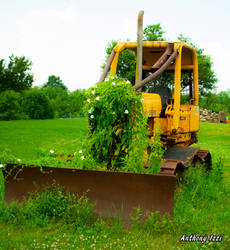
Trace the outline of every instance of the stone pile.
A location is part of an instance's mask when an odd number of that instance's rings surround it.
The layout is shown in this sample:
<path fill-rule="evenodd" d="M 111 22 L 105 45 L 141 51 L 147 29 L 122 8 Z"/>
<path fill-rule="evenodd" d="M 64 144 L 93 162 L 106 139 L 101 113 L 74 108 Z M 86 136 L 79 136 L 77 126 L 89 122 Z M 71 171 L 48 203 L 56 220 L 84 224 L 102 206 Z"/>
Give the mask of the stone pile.
<path fill-rule="evenodd" d="M 221 123 L 226 123 L 227 121 L 226 112 L 224 111 L 220 111 L 219 113 L 213 112 L 210 110 L 204 109 L 200 109 L 200 121 L 208 122 Z"/>

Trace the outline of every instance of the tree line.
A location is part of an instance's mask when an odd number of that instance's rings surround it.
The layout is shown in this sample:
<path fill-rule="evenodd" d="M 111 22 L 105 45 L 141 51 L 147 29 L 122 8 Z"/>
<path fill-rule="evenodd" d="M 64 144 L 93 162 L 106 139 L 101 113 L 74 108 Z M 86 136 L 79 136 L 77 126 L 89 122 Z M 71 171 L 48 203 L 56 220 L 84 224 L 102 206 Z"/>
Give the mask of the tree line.
<path fill-rule="evenodd" d="M 0 120 L 25 119 L 42 119 L 65 118 L 70 118 L 84 116 L 84 107 L 86 99 L 85 94 L 85 90 L 77 89 L 71 93 L 59 77 L 54 75 L 50 75 L 47 82 L 40 87 L 31 87 L 34 80 L 33 72 L 31 72 L 32 62 L 23 56 L 19 57 L 10 55 L 8 65 L 4 59 L 0 59 Z M 203 49 L 201 49 L 192 43 L 191 39 L 179 34 L 178 40 L 188 43 L 195 47 L 198 56 L 199 72 L 199 81 L 200 107 L 209 109 L 216 112 L 222 110 L 226 110 L 230 115 L 230 90 L 224 91 L 216 94 L 216 84 L 218 80 L 213 69 L 213 63 L 210 56 L 205 54 Z M 129 50 L 124 50 L 120 55 L 118 63 L 117 73 L 117 77 L 127 79 L 134 84 L 136 71 L 136 57 L 134 52 Z M 167 39 L 164 36 L 165 32 L 162 28 L 160 24 L 146 26 L 143 33 L 143 40 L 148 41 L 163 41 Z M 164 72 L 161 76 L 156 79 L 154 84 L 173 85 L 173 75 L 169 72 Z M 106 53 L 105 62 L 101 66 L 102 70 L 112 50 L 119 41 L 111 41 L 106 48 Z M 182 80 L 188 76 L 183 72 Z"/>
<path fill-rule="evenodd" d="M 0 120 L 38 119 L 68 118 L 83 116 L 83 108 L 85 101 L 85 90 L 78 89 L 72 92 L 71 93 L 58 76 L 50 75 L 47 82 L 40 87 L 32 87 L 33 79 L 33 75 L 30 70 L 31 68 L 32 62 L 24 57 L 16 57 L 11 55 L 7 66 L 5 60 L 0 60 Z"/>

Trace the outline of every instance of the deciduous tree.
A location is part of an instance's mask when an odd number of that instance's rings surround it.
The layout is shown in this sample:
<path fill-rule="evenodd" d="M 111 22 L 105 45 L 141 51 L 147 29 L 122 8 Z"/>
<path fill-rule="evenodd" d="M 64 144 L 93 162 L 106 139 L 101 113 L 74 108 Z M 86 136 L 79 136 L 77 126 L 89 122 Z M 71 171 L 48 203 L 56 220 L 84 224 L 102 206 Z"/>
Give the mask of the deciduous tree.
<path fill-rule="evenodd" d="M 0 92 L 2 92 L 6 90 L 12 90 L 20 92 L 21 91 L 28 89 L 32 86 L 33 80 L 33 74 L 29 71 L 31 70 L 32 62 L 28 59 L 24 57 L 26 56 L 19 57 L 12 55 L 9 58 L 9 62 L 7 66 L 5 59 L 0 59 Z"/>
<path fill-rule="evenodd" d="M 51 75 L 48 78 L 48 82 L 43 85 L 43 87 L 62 88 L 60 89 L 67 90 L 67 88 L 62 81 L 59 76 Z"/>

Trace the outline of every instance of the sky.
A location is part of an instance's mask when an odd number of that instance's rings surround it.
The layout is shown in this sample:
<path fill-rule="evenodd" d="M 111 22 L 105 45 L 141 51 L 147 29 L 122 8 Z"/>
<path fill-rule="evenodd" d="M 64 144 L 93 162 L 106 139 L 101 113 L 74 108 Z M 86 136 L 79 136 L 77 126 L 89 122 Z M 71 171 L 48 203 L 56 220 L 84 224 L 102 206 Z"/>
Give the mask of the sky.
<path fill-rule="evenodd" d="M 144 27 L 150 24 L 160 23 L 165 32 L 165 37 L 170 41 L 176 41 L 179 34 L 183 33 L 184 37 L 189 37 L 199 48 L 203 48 L 206 54 L 211 56 L 213 63 L 213 68 L 218 78 L 217 91 L 230 89 L 229 70 L 230 49 L 229 51 L 230 37 L 229 27 L 230 23 L 230 0 L 195 0 L 191 1 L 177 0 L 154 1 L 144 0 L 121 0 L 111 1 L 99 0 L 95 1 L 81 0 L 7 0 L 0 0 L 0 59 L 7 59 L 12 53 L 16 56 L 24 56 L 33 62 L 32 70 L 35 80 L 32 86 L 40 86 L 46 82 L 49 75 L 58 75 L 71 92 L 77 89 L 86 89 L 92 86 L 99 80 L 101 72 L 100 66 L 104 61 L 106 56 L 105 49 L 107 44 L 112 40 L 124 41 L 128 38 L 132 41 L 136 41 L 137 14 L 140 10 L 144 10 Z"/>

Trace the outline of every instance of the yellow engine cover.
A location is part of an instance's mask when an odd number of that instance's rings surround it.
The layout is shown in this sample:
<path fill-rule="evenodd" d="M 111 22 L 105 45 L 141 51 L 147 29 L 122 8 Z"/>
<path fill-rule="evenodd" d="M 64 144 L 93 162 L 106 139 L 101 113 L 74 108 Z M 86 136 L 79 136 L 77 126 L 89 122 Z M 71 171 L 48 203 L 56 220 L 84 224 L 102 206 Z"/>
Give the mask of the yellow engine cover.
<path fill-rule="evenodd" d="M 200 127 L 200 113 L 199 106 L 192 106 L 191 108 L 190 123 L 190 132 L 194 132 L 199 131 Z"/>
<path fill-rule="evenodd" d="M 144 110 L 148 115 L 148 117 L 159 117 L 161 112 L 162 106 L 161 99 L 160 95 L 152 93 L 142 93 L 143 97 L 143 101 L 142 102 Z"/>

